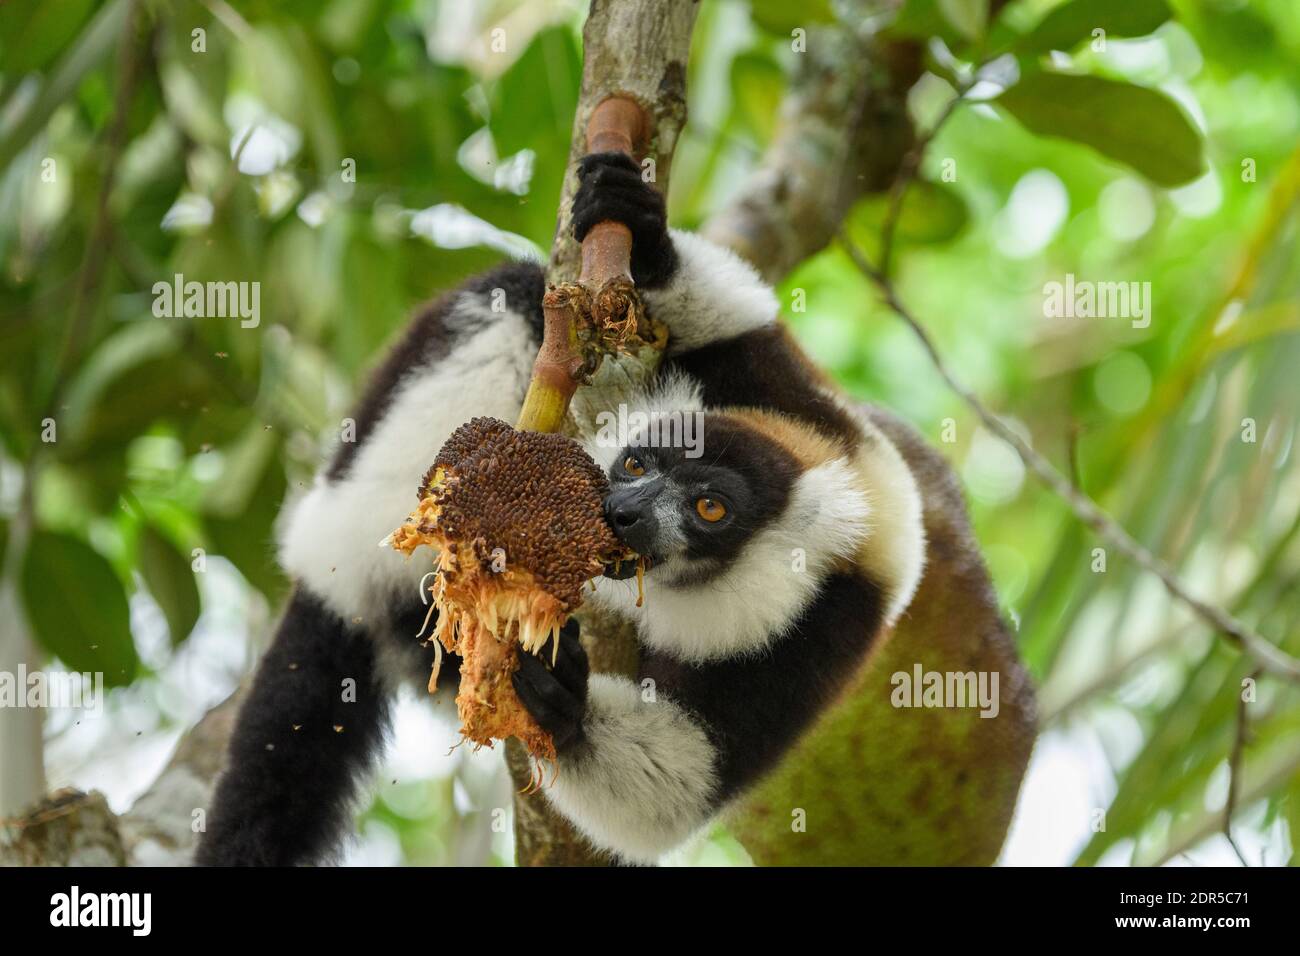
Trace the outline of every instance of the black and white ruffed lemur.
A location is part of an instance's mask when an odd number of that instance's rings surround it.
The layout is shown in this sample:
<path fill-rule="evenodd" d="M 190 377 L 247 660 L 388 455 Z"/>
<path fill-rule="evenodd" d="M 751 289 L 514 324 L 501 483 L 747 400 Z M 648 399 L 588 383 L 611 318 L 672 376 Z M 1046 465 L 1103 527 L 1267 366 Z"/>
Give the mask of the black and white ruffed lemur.
<path fill-rule="evenodd" d="M 542 793 L 594 843 L 626 862 L 649 862 L 688 839 L 778 761 L 856 672 L 879 632 L 908 608 L 926 561 L 919 471 L 935 466 L 915 432 L 885 412 L 849 403 L 818 373 L 778 321 L 777 297 L 745 262 L 698 236 L 667 229 L 663 200 L 630 160 L 616 153 L 586 157 L 573 213 L 576 238 L 604 219 L 625 223 L 633 234 L 632 273 L 649 311 L 671 331 L 665 361 L 643 394 L 618 399 L 643 412 L 701 412 L 703 454 L 691 458 L 683 447 L 613 447 L 590 436 L 587 448 L 611 479 L 605 510 L 616 535 L 653 560 L 639 609 L 634 581 L 600 578 L 591 599 L 634 620 L 642 647 L 639 681 L 589 672 L 575 626 L 565 628 L 555 662 L 526 656 L 514 680 L 521 699 L 558 745 L 558 776 Z M 281 563 L 294 580 L 294 592 L 240 714 L 197 860 L 204 864 L 298 865 L 327 859 L 347 830 L 359 785 L 382 747 L 391 696 L 401 680 L 427 681 L 432 655 L 416 637 L 426 612 L 418 588 L 430 565 L 376 546 L 411 509 L 419 480 L 452 430 L 478 415 L 516 421 L 542 335 L 543 271 L 535 263 L 513 263 L 477 276 L 422 311 L 373 378 L 355 414 L 356 441 L 341 445 L 308 492 L 286 506 L 279 528 Z M 443 663 L 440 694 L 455 695 L 457 660 Z M 340 693 L 347 678 L 355 680 L 355 702 Z"/>

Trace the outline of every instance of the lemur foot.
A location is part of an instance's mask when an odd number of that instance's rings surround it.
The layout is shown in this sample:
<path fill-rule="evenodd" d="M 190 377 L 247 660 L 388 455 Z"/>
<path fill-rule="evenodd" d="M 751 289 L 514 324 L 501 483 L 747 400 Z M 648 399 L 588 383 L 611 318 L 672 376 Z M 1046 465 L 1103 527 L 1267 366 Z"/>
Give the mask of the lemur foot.
<path fill-rule="evenodd" d="M 614 221 L 626 225 L 633 237 L 631 267 L 633 282 L 642 289 L 663 286 L 676 268 L 676 254 L 667 231 L 666 209 L 663 197 L 653 186 L 642 179 L 641 167 L 631 158 L 619 152 L 589 154 L 581 160 L 578 171 L 580 186 L 573 202 L 573 234 L 580 243 L 591 228 L 599 222 Z"/>
<path fill-rule="evenodd" d="M 554 647 L 548 642 L 538 655 L 524 653 L 520 655 L 520 666 L 512 676 L 513 685 L 521 701 L 541 727 L 552 736 L 557 753 L 563 753 L 582 741 L 583 735 L 582 727 L 586 713 L 589 666 L 587 656 L 579 641 L 579 624 L 572 618 L 560 632 L 558 655 L 552 667 L 550 663 Z"/>

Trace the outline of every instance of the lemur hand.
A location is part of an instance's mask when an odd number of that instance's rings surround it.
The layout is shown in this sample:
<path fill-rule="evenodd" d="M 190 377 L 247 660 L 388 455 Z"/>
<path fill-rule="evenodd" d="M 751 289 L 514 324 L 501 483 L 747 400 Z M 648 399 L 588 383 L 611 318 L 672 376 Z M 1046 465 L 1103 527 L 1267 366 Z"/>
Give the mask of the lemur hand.
<path fill-rule="evenodd" d="M 643 181 L 640 166 L 627 155 L 615 152 L 589 154 L 581 160 L 578 171 L 580 186 L 573 202 L 573 234 L 580 243 L 591 228 L 602 220 L 620 222 L 629 229 L 633 238 L 631 261 L 632 279 L 638 287 L 655 288 L 667 282 L 677 264 L 676 254 L 667 231 L 666 207 L 662 195 L 651 185 Z"/>
<path fill-rule="evenodd" d="M 560 645 L 554 666 L 549 666 L 554 648 L 550 642 L 543 646 L 539 655 L 521 653 L 519 669 L 512 675 L 513 685 L 521 701 L 541 727 L 552 736 L 558 754 L 581 742 L 583 736 L 582 725 L 586 713 L 589 666 L 587 656 L 579 641 L 579 626 L 576 619 L 571 619 L 560 632 Z"/>

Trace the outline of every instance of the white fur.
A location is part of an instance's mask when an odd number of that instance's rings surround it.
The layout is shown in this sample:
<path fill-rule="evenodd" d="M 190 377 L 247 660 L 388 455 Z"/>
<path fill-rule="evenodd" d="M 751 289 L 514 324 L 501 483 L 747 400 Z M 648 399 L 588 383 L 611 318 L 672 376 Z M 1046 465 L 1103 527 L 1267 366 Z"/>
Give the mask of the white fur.
<path fill-rule="evenodd" d="M 641 413 L 653 417 L 674 413 L 693 414 L 703 410 L 700 384 L 686 373 L 668 372 L 619 397 L 628 414 Z M 627 444 L 608 440 L 594 421 L 577 436 L 586 451 L 601 469 L 607 473 Z M 614 407 L 608 410 L 617 417 L 619 409 Z"/>
<path fill-rule="evenodd" d="M 346 477 L 333 482 L 320 475 L 310 490 L 284 510 L 279 523 L 280 559 L 285 570 L 321 597 L 333 611 L 348 620 L 380 616 L 398 590 L 408 587 L 414 596 L 420 579 L 431 567 L 431 556 L 418 553 L 409 558 L 378 544 L 414 510 L 419 482 L 452 430 L 476 416 L 487 414 L 513 423 L 519 414 L 535 351 L 525 318 L 516 312 L 491 313 L 483 301 L 467 294 L 459 300 L 447 324 L 464 326 L 478 318 L 487 324 L 454 343 L 451 353 L 432 366 L 412 369 L 398 386 L 393 402 L 357 454 Z"/>
<path fill-rule="evenodd" d="M 868 546 L 860 557 L 867 574 L 882 587 L 885 603 L 883 624 L 891 627 L 910 604 L 921 579 L 925 562 L 926 544 L 921 495 L 912 472 L 892 442 L 858 410 L 846 405 L 858 420 L 868 438 L 856 456 L 856 467 L 869 489 L 872 511 Z"/>
<path fill-rule="evenodd" d="M 643 295 L 651 315 L 667 324 L 670 332 L 667 354 L 676 355 L 776 323 L 779 307 L 775 294 L 750 265 L 734 253 L 693 233 L 669 230 L 679 259 L 678 269 L 664 288 L 644 291 Z"/>
<path fill-rule="evenodd" d="M 593 599 L 635 620 L 640 637 L 648 646 L 692 664 L 761 652 L 790 628 L 816 595 L 834 561 L 852 558 L 868 532 L 872 511 L 855 471 L 845 459 L 836 459 L 805 472 L 797 481 L 785 512 L 773 523 L 756 533 L 746 546 L 740 559 L 705 585 L 676 587 L 662 580 L 673 570 L 665 566 L 646 573 L 644 606 L 636 608 L 636 582 L 598 579 Z"/>
<path fill-rule="evenodd" d="M 584 727 L 587 739 L 574 754 L 561 757 L 556 782 L 543 790 L 550 802 L 596 845 L 611 850 L 632 862 L 650 863 L 691 836 L 710 818 L 710 799 L 716 787 L 716 753 L 701 727 L 660 694 L 654 702 L 643 701 L 639 686 L 624 678 L 594 673 L 589 682 L 588 714 Z"/>

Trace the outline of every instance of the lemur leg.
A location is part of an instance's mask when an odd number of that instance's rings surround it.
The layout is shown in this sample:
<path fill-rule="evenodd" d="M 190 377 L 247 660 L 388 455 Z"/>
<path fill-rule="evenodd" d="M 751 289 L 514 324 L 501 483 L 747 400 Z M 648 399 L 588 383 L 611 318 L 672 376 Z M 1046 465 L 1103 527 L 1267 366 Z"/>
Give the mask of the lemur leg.
<path fill-rule="evenodd" d="M 207 830 L 195 858 L 200 865 L 293 865 L 314 862 L 333 849 L 339 833 L 345 831 L 358 784 L 383 743 L 389 711 L 387 695 L 376 676 L 375 645 L 368 635 L 348 626 L 317 599 L 298 588 L 280 623 L 276 638 L 258 668 L 249 696 L 242 708 L 229 746 L 228 768 L 219 781 Z"/>

